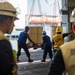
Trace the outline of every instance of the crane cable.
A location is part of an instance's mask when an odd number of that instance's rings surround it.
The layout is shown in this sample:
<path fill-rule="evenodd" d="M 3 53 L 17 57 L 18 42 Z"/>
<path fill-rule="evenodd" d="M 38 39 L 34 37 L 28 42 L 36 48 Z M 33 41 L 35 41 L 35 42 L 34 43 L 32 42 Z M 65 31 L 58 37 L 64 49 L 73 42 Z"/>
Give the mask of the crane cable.
<path fill-rule="evenodd" d="M 59 16 L 61 20 L 61 16 L 60 7 L 59 2 L 58 0 L 58 4 Z M 61 22 L 61 24 L 62 24 L 62 23 Z"/>
<path fill-rule="evenodd" d="M 60 7 L 59 2 L 59 0 L 55 0 L 54 3 L 54 7 L 55 5 L 54 10 L 55 12 L 54 17 L 56 14 L 55 8 L 56 9 L 55 3 L 59 4 L 58 5 L 59 15 L 61 19 Z M 54 20 L 55 20 L 55 19 L 54 18 Z"/>
<path fill-rule="evenodd" d="M 53 13 L 53 18 L 55 22 L 55 18 L 54 17 L 56 17 L 56 0 L 54 2 L 54 3 Z M 54 23 L 53 24 L 54 26 Z"/>
<path fill-rule="evenodd" d="M 38 0 L 38 4 L 40 15 L 42 15 L 41 5 L 39 0 Z"/>
<path fill-rule="evenodd" d="M 35 4 L 35 0 L 33 0 L 32 3 L 32 5 L 30 11 L 30 15 L 33 14 Z"/>
<path fill-rule="evenodd" d="M 33 0 L 32 3 L 29 15 L 28 20 L 29 20 L 31 14 L 33 14 L 35 4 L 35 0 Z M 39 14 L 42 15 L 41 5 L 39 0 L 38 1 L 38 2 Z"/>
<path fill-rule="evenodd" d="M 29 21 L 31 14 L 33 14 L 35 2 L 35 0 L 33 0 L 32 3 L 30 11 L 28 15 L 28 24 L 29 26 Z"/>
<path fill-rule="evenodd" d="M 42 11 L 40 1 L 38 0 L 38 3 L 40 15 L 42 15 Z M 41 26 L 44 26 L 44 23 L 41 23 Z M 42 19 L 43 21 L 43 18 Z"/>

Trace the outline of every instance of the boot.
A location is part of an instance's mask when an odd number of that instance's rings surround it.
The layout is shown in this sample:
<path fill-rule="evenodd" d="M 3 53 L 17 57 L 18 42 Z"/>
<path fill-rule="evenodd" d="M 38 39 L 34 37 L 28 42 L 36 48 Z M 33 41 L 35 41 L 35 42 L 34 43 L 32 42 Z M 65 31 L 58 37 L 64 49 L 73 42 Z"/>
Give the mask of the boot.
<path fill-rule="evenodd" d="M 42 60 L 40 61 L 42 62 L 46 62 L 46 60 L 44 59 Z"/>
<path fill-rule="evenodd" d="M 29 55 L 28 60 L 28 62 L 33 62 L 33 61 L 30 57 Z"/>
<path fill-rule="evenodd" d="M 31 59 L 29 59 L 28 62 L 33 62 L 33 60 Z"/>
<path fill-rule="evenodd" d="M 33 62 L 32 58 L 31 60 L 29 56 L 28 58 L 28 62 Z"/>

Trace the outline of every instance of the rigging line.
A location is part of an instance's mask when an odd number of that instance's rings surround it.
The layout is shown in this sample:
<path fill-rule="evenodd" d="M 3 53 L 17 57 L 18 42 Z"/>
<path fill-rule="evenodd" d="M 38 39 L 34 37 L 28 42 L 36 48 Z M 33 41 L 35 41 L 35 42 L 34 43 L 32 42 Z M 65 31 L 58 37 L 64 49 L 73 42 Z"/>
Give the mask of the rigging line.
<path fill-rule="evenodd" d="M 55 5 L 58 1 L 55 0 L 51 5 L 50 3 L 50 7 L 52 5 Z"/>
<path fill-rule="evenodd" d="M 59 0 L 58 2 L 58 6 L 59 10 L 60 10 Z"/>
<path fill-rule="evenodd" d="M 30 11 L 30 14 L 33 14 L 35 2 L 35 0 L 33 0 L 32 3 Z"/>
<path fill-rule="evenodd" d="M 33 12 L 35 3 L 35 0 L 33 0 L 32 3 L 30 11 L 28 15 L 28 25 L 29 23 L 30 16 Z"/>
<path fill-rule="evenodd" d="M 54 22 L 56 19 L 55 20 L 56 15 L 56 4 L 54 4 L 53 12 L 53 16 Z M 56 1 L 57 0 L 55 0 L 55 1 Z M 54 23 L 53 24 L 54 26 Z"/>
<path fill-rule="evenodd" d="M 48 0 L 44 0 L 46 1 L 47 4 L 48 2 Z"/>
<path fill-rule="evenodd" d="M 33 14 L 35 2 L 35 0 L 33 0 L 32 3 L 29 15 L 28 16 L 28 21 L 30 19 L 30 15 Z"/>
<path fill-rule="evenodd" d="M 54 4 L 54 16 L 56 16 L 56 4 Z M 55 0 L 55 1 L 56 1 L 57 0 Z"/>
<path fill-rule="evenodd" d="M 61 15 L 62 15 L 61 11 L 59 10 L 61 9 L 59 4 L 59 0 L 58 2 L 58 6 L 59 14 L 60 19 L 62 19 Z M 61 24 L 62 26 L 62 22 L 61 20 Z"/>
<path fill-rule="evenodd" d="M 50 3 L 50 7 L 52 5 L 55 5 L 58 1 L 55 0 L 51 5 Z"/>
<path fill-rule="evenodd" d="M 60 13 L 61 15 L 60 10 L 59 0 L 57 1 L 59 13 Z"/>
<path fill-rule="evenodd" d="M 39 0 L 38 1 L 38 5 L 40 14 L 42 15 L 41 5 Z"/>
<path fill-rule="evenodd" d="M 50 3 L 50 7 L 52 5 L 54 5 L 60 0 L 55 0 L 51 5 Z"/>
<path fill-rule="evenodd" d="M 39 0 L 38 0 L 38 4 L 40 15 L 42 15 L 41 5 Z M 41 26 L 43 25 L 42 23 Z"/>
<path fill-rule="evenodd" d="M 61 16 L 61 14 L 60 9 L 61 9 L 59 4 L 59 0 L 58 3 L 58 7 L 60 18 Z"/>
<path fill-rule="evenodd" d="M 55 4 L 60 0 L 55 0 L 54 3 Z"/>
<path fill-rule="evenodd" d="M 53 3 L 51 4 L 50 5 L 50 6 L 55 4 Z"/>
<path fill-rule="evenodd" d="M 51 5 L 50 3 L 50 7 L 52 5 L 55 5 L 58 1 L 55 0 Z"/>
<path fill-rule="evenodd" d="M 35 4 L 35 0 L 34 1 L 32 9 L 33 7 L 32 11 L 32 15 L 33 13 Z"/>
<path fill-rule="evenodd" d="M 65 0 L 65 4 L 62 6 L 62 10 L 66 5 L 67 7 L 67 2 L 68 4 L 67 0 Z"/>

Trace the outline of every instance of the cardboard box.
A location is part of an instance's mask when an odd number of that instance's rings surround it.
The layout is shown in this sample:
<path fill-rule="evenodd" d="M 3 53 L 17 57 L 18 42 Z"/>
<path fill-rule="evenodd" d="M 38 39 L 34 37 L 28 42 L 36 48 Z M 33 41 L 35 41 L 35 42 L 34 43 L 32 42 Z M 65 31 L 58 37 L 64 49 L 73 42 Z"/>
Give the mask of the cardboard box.
<path fill-rule="evenodd" d="M 41 43 L 42 43 L 42 35 L 43 27 L 30 27 L 29 33 L 30 37 L 34 42 L 38 44 Z M 27 42 L 30 43 L 30 42 L 31 41 Z"/>

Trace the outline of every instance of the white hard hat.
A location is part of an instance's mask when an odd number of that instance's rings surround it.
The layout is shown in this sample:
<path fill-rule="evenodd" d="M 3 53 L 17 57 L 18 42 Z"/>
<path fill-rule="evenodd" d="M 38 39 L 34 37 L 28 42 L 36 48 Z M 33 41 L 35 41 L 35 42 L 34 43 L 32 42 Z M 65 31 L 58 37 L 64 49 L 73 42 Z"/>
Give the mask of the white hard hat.
<path fill-rule="evenodd" d="M 17 16 L 15 7 L 11 4 L 8 2 L 4 2 L 0 3 L 0 15 L 4 15 L 14 17 L 18 18 L 15 16 Z"/>

